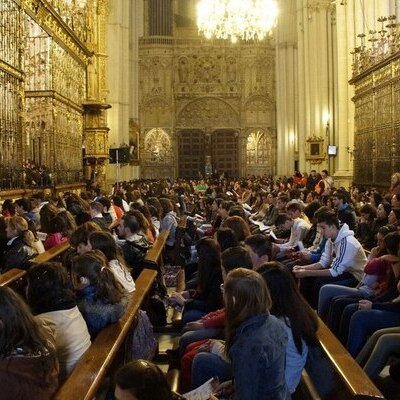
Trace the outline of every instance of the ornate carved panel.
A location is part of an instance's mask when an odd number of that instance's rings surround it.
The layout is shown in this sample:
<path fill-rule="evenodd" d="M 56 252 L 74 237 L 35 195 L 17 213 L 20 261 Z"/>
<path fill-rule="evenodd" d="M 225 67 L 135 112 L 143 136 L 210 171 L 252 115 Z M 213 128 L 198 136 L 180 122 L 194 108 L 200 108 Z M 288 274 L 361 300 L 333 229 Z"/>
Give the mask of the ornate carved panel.
<path fill-rule="evenodd" d="M 273 151 L 271 135 L 267 133 L 260 130 L 255 130 L 250 133 L 247 139 L 247 167 L 266 166 L 271 163 L 272 159 L 272 151 Z"/>
<path fill-rule="evenodd" d="M 393 121 L 394 123 L 399 122 L 400 122 L 400 68 L 398 71 L 399 76 L 398 74 L 399 79 L 395 80 L 393 83 L 393 102 L 392 115 Z"/>
<path fill-rule="evenodd" d="M 171 63 L 169 57 L 155 55 L 155 56 L 145 58 L 140 60 L 139 64 L 140 66 L 140 91 L 147 96 L 152 96 L 162 94 L 164 95 L 170 92 L 171 82 Z"/>
<path fill-rule="evenodd" d="M 140 60 L 139 92 L 140 100 L 140 125 L 146 129 L 162 127 L 171 132 L 199 132 L 199 139 L 193 134 L 186 133 L 181 138 L 177 135 L 178 146 L 175 155 L 175 169 L 179 174 L 192 175 L 200 169 L 202 173 L 211 171 L 217 161 L 217 169 L 226 170 L 236 174 L 245 174 L 247 169 L 246 156 L 246 143 L 247 138 L 232 136 L 232 132 L 248 132 L 252 127 L 265 131 L 276 132 L 276 115 L 274 78 L 275 68 L 275 53 L 272 43 L 254 44 L 236 44 L 205 42 L 198 38 L 176 37 L 171 38 L 145 37 L 140 40 L 139 48 Z M 188 144 L 202 143 L 204 132 L 208 133 L 204 136 L 204 153 L 199 159 Z M 141 158 L 141 172 L 147 176 L 151 173 L 148 163 Z M 272 144 L 271 162 L 275 164 L 276 145 Z M 235 152 L 225 150 L 226 146 L 233 146 L 234 142 Z M 158 80 L 164 84 L 158 85 Z M 202 169 L 198 167 L 203 163 Z"/>
<path fill-rule="evenodd" d="M 355 106 L 355 160 L 354 165 L 356 183 L 371 186 L 389 187 L 390 181 L 390 175 L 399 169 L 400 132 L 398 127 L 400 102 L 400 68 L 398 68 L 400 57 L 400 52 L 391 55 L 389 60 L 379 63 L 376 53 L 374 58 L 369 60 L 371 68 L 356 76 L 349 82 L 355 85 L 356 95 L 353 99 Z M 357 56 L 358 62 L 362 58 Z"/>
<path fill-rule="evenodd" d="M 142 121 L 145 121 L 145 125 L 152 127 L 157 126 L 161 126 L 166 127 L 171 125 L 172 121 L 172 114 L 170 105 L 164 97 L 150 97 L 147 102 L 140 107 L 140 112 Z"/>
<path fill-rule="evenodd" d="M 372 126 L 374 121 L 373 102 L 373 96 L 372 91 L 364 96 L 356 98 L 355 103 L 356 112 L 355 113 L 355 130 L 357 131 L 365 129 Z"/>
<path fill-rule="evenodd" d="M 275 125 L 275 110 L 273 104 L 272 104 L 266 100 L 268 99 L 259 96 L 250 99 L 247 103 L 245 107 L 246 123 L 247 126 L 261 126 L 270 127 Z"/>
<path fill-rule="evenodd" d="M 207 127 L 238 127 L 240 124 L 237 112 L 227 102 L 214 98 L 206 98 L 195 100 L 184 107 L 178 115 L 176 125 L 179 127 L 196 127 L 200 128 Z"/>
<path fill-rule="evenodd" d="M 171 139 L 169 135 L 165 130 L 159 128 L 155 128 L 150 130 L 145 134 L 144 143 L 144 161 L 148 163 L 157 164 L 170 164 L 173 159 L 172 146 Z"/>
<path fill-rule="evenodd" d="M 373 181 L 373 159 L 374 147 L 373 132 L 372 129 L 357 133 L 355 136 L 356 150 L 355 161 L 354 176 L 355 180 L 358 184 L 365 185 L 370 185 Z"/>
<path fill-rule="evenodd" d="M 375 121 L 375 125 L 377 126 L 389 123 L 391 123 L 392 119 L 392 87 L 389 83 L 388 85 L 383 86 L 376 89 L 374 99 L 375 104 L 374 109 Z"/>

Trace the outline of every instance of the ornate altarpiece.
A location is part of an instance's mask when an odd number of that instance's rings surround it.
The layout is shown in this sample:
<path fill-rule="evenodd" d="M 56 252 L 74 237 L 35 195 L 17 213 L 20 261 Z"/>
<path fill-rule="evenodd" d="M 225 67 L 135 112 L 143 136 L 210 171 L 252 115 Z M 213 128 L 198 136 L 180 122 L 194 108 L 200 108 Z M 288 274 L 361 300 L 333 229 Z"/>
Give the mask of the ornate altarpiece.
<path fill-rule="evenodd" d="M 389 187 L 391 174 L 400 170 L 400 32 L 398 27 L 394 22 L 394 17 L 378 19 L 382 24 L 380 36 L 376 38 L 376 32 L 371 32 L 368 41 L 371 45 L 368 49 L 365 45 L 365 34 L 359 35 L 361 39 L 361 46 L 354 49 L 353 56 L 353 77 L 349 82 L 354 85 L 355 123 L 354 148 L 352 152 L 354 156 L 354 180 L 356 185 L 370 186 L 385 188 Z M 384 23 L 387 30 L 383 27 Z"/>
<path fill-rule="evenodd" d="M 273 47 L 269 42 L 260 44 L 228 44 L 221 42 L 207 42 L 199 38 L 145 37 L 140 40 L 140 76 L 139 80 L 141 140 L 140 151 L 141 176 L 146 177 L 192 177 L 211 173 L 212 171 L 225 172 L 232 176 L 244 176 L 248 174 L 275 174 L 276 154 L 276 118 L 274 65 L 275 55 Z M 168 138 L 162 159 L 154 156 L 157 152 L 154 131 Z"/>
<path fill-rule="evenodd" d="M 103 102 L 106 93 L 105 76 L 105 24 L 108 11 L 108 0 L 2 0 L 0 8 L 0 97 L 4 100 L 0 104 L 0 190 L 24 189 L 31 184 L 27 182 L 24 166 L 31 160 L 38 165 L 44 165 L 51 173 L 54 186 L 78 186 L 83 181 L 82 170 L 82 148 L 86 147 L 86 163 L 96 166 L 101 165 L 108 158 L 107 127 L 104 111 L 107 107 Z M 95 144 L 98 139 L 102 139 L 103 147 Z"/>

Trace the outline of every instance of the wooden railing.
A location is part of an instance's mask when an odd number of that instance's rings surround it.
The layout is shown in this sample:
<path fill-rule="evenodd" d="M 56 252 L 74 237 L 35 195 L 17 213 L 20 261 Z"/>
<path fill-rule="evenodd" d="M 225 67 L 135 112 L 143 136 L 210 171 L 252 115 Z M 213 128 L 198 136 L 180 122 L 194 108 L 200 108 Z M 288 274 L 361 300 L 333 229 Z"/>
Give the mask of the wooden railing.
<path fill-rule="evenodd" d="M 319 318 L 319 328 L 317 334 L 322 354 L 327 360 L 329 365 L 335 373 L 335 377 L 331 376 L 330 371 L 326 371 L 326 379 L 328 380 L 332 378 L 336 381 L 329 385 L 333 387 L 328 394 L 320 395 L 317 388 L 321 382 L 313 382 L 312 377 L 313 373 L 303 370 L 302 379 L 296 394 L 295 399 L 304 399 L 319 400 L 324 398 L 345 400 L 350 399 L 358 399 L 373 400 L 384 399 L 383 395 L 365 373 L 361 367 L 348 352 L 340 342 L 329 329 L 323 321 Z M 320 365 L 310 367 L 313 369 L 320 367 Z"/>
<path fill-rule="evenodd" d="M 90 400 L 94 398 L 119 351 L 123 351 L 125 344 L 125 340 L 131 328 L 137 313 L 146 296 L 150 290 L 156 278 L 157 272 L 153 270 L 144 269 L 140 274 L 136 282 L 136 289 L 133 293 L 126 311 L 120 320 L 116 323 L 105 327 L 97 336 L 88 350 L 82 357 L 72 373 L 60 388 L 54 398 L 59 400 L 84 399 Z"/>

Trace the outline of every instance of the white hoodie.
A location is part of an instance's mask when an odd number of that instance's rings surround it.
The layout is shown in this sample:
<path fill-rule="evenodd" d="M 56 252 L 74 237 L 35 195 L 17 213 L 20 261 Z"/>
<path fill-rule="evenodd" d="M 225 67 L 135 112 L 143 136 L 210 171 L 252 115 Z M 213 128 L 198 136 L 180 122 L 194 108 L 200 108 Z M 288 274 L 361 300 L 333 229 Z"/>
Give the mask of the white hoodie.
<path fill-rule="evenodd" d="M 354 237 L 354 233 L 345 222 L 340 229 L 334 242 L 330 239 L 327 240 L 324 251 L 319 262 L 324 268 L 328 268 L 332 277 L 336 277 L 346 272 L 350 273 L 359 281 L 361 280 L 363 273 L 363 269 L 367 262 L 367 259 L 363 248 L 359 241 Z"/>

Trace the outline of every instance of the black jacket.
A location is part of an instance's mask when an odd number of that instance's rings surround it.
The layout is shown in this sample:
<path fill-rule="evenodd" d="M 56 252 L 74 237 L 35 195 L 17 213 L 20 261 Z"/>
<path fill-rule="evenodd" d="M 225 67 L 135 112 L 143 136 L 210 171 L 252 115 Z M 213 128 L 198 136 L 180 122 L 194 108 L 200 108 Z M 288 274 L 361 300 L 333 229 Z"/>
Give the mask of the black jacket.
<path fill-rule="evenodd" d="M 24 241 L 22 237 L 18 237 L 9 245 L 7 245 L 5 251 L 3 255 L 3 261 L 1 267 L 3 273 L 13 268 L 28 269 L 30 265 L 29 260 L 34 257 L 37 253 L 36 249 L 27 245 Z"/>
<path fill-rule="evenodd" d="M 126 240 L 119 243 L 123 252 L 124 258 L 128 266 L 132 269 L 131 273 L 134 280 L 136 280 L 144 267 L 143 265 L 143 261 L 146 255 L 150 245 L 146 238 L 142 237 L 140 240 L 134 241 L 130 241 Z"/>

